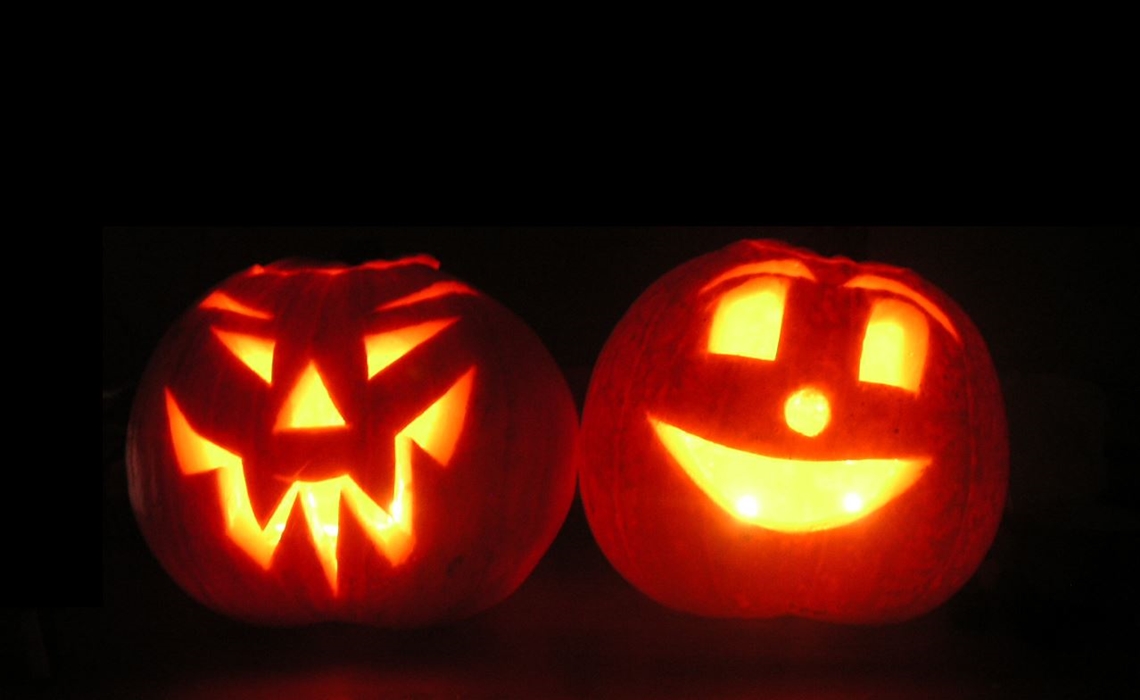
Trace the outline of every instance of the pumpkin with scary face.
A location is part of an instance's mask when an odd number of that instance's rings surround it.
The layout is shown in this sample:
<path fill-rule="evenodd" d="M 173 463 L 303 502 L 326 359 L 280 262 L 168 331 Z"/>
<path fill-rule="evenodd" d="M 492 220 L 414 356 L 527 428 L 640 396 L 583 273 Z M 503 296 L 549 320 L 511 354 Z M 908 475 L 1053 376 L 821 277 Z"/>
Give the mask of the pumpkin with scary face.
<path fill-rule="evenodd" d="M 963 586 L 982 561 L 997 531 L 1008 483 L 1008 451 L 1004 411 L 998 380 L 985 344 L 972 322 L 949 297 L 909 270 L 824 257 L 774 241 L 743 241 L 685 263 L 651 285 L 625 314 L 604 347 L 591 378 L 580 432 L 580 492 L 589 524 L 604 553 L 624 577 L 649 596 L 672 608 L 708 616 L 754 618 L 791 615 L 845 623 L 876 623 L 903 620 L 931 611 Z"/>
<path fill-rule="evenodd" d="M 142 532 L 161 564 L 191 596 L 222 613 L 255 623 L 290 625 L 332 620 L 396 627 L 434 624 L 468 616 L 502 600 L 519 586 L 552 541 L 573 498 L 576 410 L 562 375 L 540 341 L 517 317 L 478 291 L 440 272 L 436 260 L 422 256 L 353 266 L 285 261 L 237 273 L 208 293 L 167 332 L 139 384 L 129 426 L 127 456 L 130 499 Z"/>

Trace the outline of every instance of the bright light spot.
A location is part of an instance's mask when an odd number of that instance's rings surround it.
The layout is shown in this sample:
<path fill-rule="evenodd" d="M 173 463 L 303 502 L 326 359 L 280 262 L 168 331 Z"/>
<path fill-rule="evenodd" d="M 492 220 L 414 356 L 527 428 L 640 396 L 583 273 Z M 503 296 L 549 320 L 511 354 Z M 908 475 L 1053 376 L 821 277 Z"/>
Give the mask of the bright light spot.
<path fill-rule="evenodd" d="M 443 466 L 447 466 L 454 452 L 464 421 L 475 372 L 473 367 L 465 373 L 447 392 L 426 409 L 402 430 L 400 434 L 409 437 Z"/>
<path fill-rule="evenodd" d="M 815 437 L 828 425 L 831 416 L 829 401 L 824 394 L 814 388 L 804 388 L 792 394 L 785 403 L 785 419 L 789 427 L 798 432 L 809 437 Z"/>
<path fill-rule="evenodd" d="M 844 286 L 855 288 L 886 291 L 903 297 L 916 304 L 946 329 L 956 341 L 961 342 L 959 334 L 943 311 L 930 300 L 898 281 L 873 275 L 858 275 L 847 282 Z"/>
<path fill-rule="evenodd" d="M 723 295 L 717 305 L 710 331 L 708 349 L 709 353 L 740 356 L 772 361 L 777 354 L 789 281 L 785 278 L 761 277 L 747 281 Z"/>
<path fill-rule="evenodd" d="M 230 351 L 234 355 L 268 384 L 272 383 L 272 372 L 275 344 L 272 340 L 244 334 L 225 331 L 214 328 L 213 333 Z"/>
<path fill-rule="evenodd" d="M 917 394 L 927 353 L 929 331 L 926 319 L 919 310 L 907 303 L 890 299 L 878 301 L 873 308 L 864 336 L 860 360 L 859 381 L 895 386 Z"/>
<path fill-rule="evenodd" d="M 378 307 L 377 310 L 384 310 L 413 304 L 447 295 L 460 294 L 474 295 L 478 292 L 463 284 L 455 281 L 441 281 L 433 284 L 426 288 L 419 291 L 384 304 Z"/>
<path fill-rule="evenodd" d="M 199 308 L 204 309 L 218 309 L 254 318 L 263 319 L 269 319 L 273 317 L 270 314 L 259 310 L 254 309 L 235 300 L 224 293 L 219 291 L 215 291 L 210 295 L 200 304 Z"/>
<path fill-rule="evenodd" d="M 746 495 L 739 498 L 736 503 L 736 510 L 742 515 L 749 518 L 754 517 L 759 514 L 759 504 L 756 498 L 750 495 Z"/>
<path fill-rule="evenodd" d="M 458 317 L 441 319 L 365 336 L 365 344 L 368 378 L 371 378 L 390 365 L 458 320 Z"/>
<path fill-rule="evenodd" d="M 855 513 L 862 510 L 864 503 L 863 499 L 858 493 L 850 492 L 845 494 L 842 501 L 843 509 L 850 513 Z"/>
<path fill-rule="evenodd" d="M 858 520 L 879 509 L 912 486 L 930 462 L 926 457 L 846 459 L 813 461 L 782 458 L 749 452 L 713 442 L 649 416 L 650 422 L 665 448 L 697 486 L 729 515 L 744 522 L 780 532 L 807 532 L 839 527 Z"/>
<path fill-rule="evenodd" d="M 422 441 L 421 447 L 445 466 L 452 455 L 462 424 L 475 373 L 472 367 L 449 390 L 395 437 L 395 487 L 392 501 L 385 508 L 376 502 L 348 475 L 313 482 L 297 481 L 290 486 L 263 527 L 254 513 L 245 478 L 242 458 L 205 439 L 192 428 L 168 389 L 166 397 L 170 433 L 181 471 L 187 475 L 217 472 L 219 497 L 224 510 L 227 532 L 237 544 L 264 569 L 269 569 L 295 504 L 300 505 L 317 556 L 334 596 L 337 592 L 339 522 L 342 505 L 357 520 L 380 554 L 396 567 L 407 558 L 413 547 L 412 441 Z M 314 365 L 308 365 L 280 415 L 278 427 L 314 427 L 304 424 L 306 419 L 315 419 L 317 425 L 343 424 Z M 322 403 L 335 414 L 323 414 Z M 312 412 L 310 404 L 315 399 L 318 411 Z"/>
<path fill-rule="evenodd" d="M 302 373 L 290 395 L 284 404 L 278 418 L 274 431 L 315 428 L 342 427 L 346 425 L 344 418 L 336 408 L 322 379 L 314 364 L 310 363 Z"/>
<path fill-rule="evenodd" d="M 715 278 L 704 286 L 700 291 L 703 293 L 718 286 L 727 280 L 740 277 L 751 277 L 763 275 L 775 275 L 812 280 L 816 279 L 807 266 L 798 260 L 790 258 L 786 259 L 768 260 L 740 265 L 733 268 Z"/>

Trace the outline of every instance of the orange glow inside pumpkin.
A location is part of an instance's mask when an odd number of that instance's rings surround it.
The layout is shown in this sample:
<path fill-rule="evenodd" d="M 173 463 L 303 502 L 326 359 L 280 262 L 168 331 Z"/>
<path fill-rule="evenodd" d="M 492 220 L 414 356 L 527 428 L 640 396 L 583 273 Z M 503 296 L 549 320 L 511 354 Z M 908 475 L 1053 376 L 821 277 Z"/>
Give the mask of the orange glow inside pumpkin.
<path fill-rule="evenodd" d="M 883 299 L 875 303 L 864 334 L 858 374 L 860 381 L 894 386 L 917 394 L 920 385 L 927 352 L 929 331 L 925 316 L 916 308 L 908 303 L 892 299 Z"/>
<path fill-rule="evenodd" d="M 204 438 L 191 426 L 168 389 L 165 396 L 173 445 L 182 473 L 189 475 L 213 471 L 218 474 L 219 497 L 225 515 L 227 532 L 234 542 L 263 568 L 268 569 L 295 503 L 299 500 L 315 548 L 330 587 L 335 594 L 337 587 L 339 518 L 342 504 L 355 516 L 379 553 L 396 566 L 403 562 L 411 552 L 414 542 L 412 527 L 413 502 L 411 461 L 413 441 L 443 466 L 450 460 L 463 424 L 468 400 L 473 384 L 475 369 L 470 369 L 440 397 L 395 436 L 395 476 L 392 502 L 385 508 L 380 506 L 348 475 L 312 482 L 296 481 L 290 485 L 264 526 L 259 523 L 251 505 L 241 457 Z"/>
<path fill-rule="evenodd" d="M 788 426 L 797 432 L 809 437 L 814 437 L 821 433 L 831 420 L 830 403 L 825 395 L 816 389 L 808 387 L 794 392 L 786 401 L 784 410 L 785 420 Z"/>
<path fill-rule="evenodd" d="M 475 290 L 457 281 L 442 281 L 434 283 L 419 291 L 379 306 L 376 310 L 385 310 L 408 305 L 447 295 L 459 294 L 476 295 Z"/>
<path fill-rule="evenodd" d="M 275 344 L 272 340 L 244 334 L 226 331 L 214 328 L 213 333 L 224 344 L 227 349 L 267 383 L 271 383 Z"/>
<path fill-rule="evenodd" d="M 279 413 L 274 432 L 314 428 L 344 427 L 347 423 L 335 406 L 323 381 L 314 363 L 310 362 L 301 374 Z"/>
<path fill-rule="evenodd" d="M 796 460 L 744 451 L 705 439 L 649 415 L 649 421 L 662 444 L 693 481 L 724 510 L 744 522 L 783 532 L 806 532 L 843 526 L 867 516 L 912 486 L 930 461 L 927 457 L 866 457 L 816 461 Z M 843 286 L 885 292 L 890 295 L 873 301 L 863 335 L 857 376 L 860 382 L 890 385 L 915 394 L 920 389 L 929 343 L 928 318 L 932 318 L 958 340 L 958 335 L 945 314 L 926 298 L 898 281 L 874 275 L 857 275 Z M 788 259 L 746 264 L 731 269 L 701 288 L 704 293 L 740 276 L 749 278 L 719 296 L 711 318 L 707 347 L 709 353 L 776 361 L 791 278 L 816 279 L 801 261 Z M 790 429 L 809 438 L 818 436 L 832 421 L 831 403 L 827 395 L 817 387 L 806 386 L 791 393 L 784 402 L 783 420 Z"/>
<path fill-rule="evenodd" d="M 852 278 L 845 283 L 845 287 L 884 291 L 905 298 L 918 306 L 943 327 L 957 342 L 961 342 L 960 336 L 945 313 L 932 302 L 900 282 L 895 280 L 874 275 L 859 275 Z"/>
<path fill-rule="evenodd" d="M 199 307 L 203 309 L 217 309 L 255 318 L 264 319 L 268 319 L 272 316 L 265 312 L 251 308 L 235 300 L 223 292 L 219 291 L 215 291 L 200 303 Z"/>
<path fill-rule="evenodd" d="M 775 277 L 760 277 L 748 281 L 736 287 L 721 297 L 714 314 L 708 341 L 708 351 L 715 354 L 733 355 L 771 361 L 775 359 L 779 343 L 788 284 L 788 280 Z"/>
<path fill-rule="evenodd" d="M 777 275 L 794 278 L 800 278 L 814 281 L 816 278 L 805 264 L 798 260 L 788 258 L 750 263 L 737 266 L 720 275 L 704 286 L 701 290 L 702 294 L 721 285 L 728 280 L 744 276 Z"/>
<path fill-rule="evenodd" d="M 407 558 L 414 546 L 412 472 L 413 442 L 444 468 L 450 464 L 464 424 L 475 373 L 472 367 L 395 436 L 395 473 L 392 501 L 383 508 L 347 474 L 317 481 L 293 481 L 262 527 L 251 506 L 242 457 L 208 440 L 192 427 L 168 388 L 166 392 L 166 406 L 175 455 L 183 475 L 216 472 L 220 500 L 225 516 L 227 533 L 239 547 L 265 569 L 269 568 L 294 506 L 299 500 L 314 548 L 333 593 L 337 591 L 339 521 L 342 504 L 356 518 L 380 554 L 397 567 Z M 337 408 L 315 363 L 311 362 L 301 372 L 279 411 L 273 432 L 348 427 L 343 416 Z M 457 321 L 458 317 L 449 317 L 364 336 L 368 380 Z M 272 386 L 275 342 L 269 338 L 212 328 L 222 345 L 267 384 Z M 456 294 L 476 295 L 477 291 L 457 281 L 443 281 L 376 307 L 377 312 Z M 199 307 L 264 320 L 273 319 L 273 315 L 242 303 L 217 290 L 200 302 Z M 343 268 L 331 268 L 322 272 L 341 274 Z M 264 274 L 267 270 L 255 267 L 255 273 Z M 438 268 L 433 259 L 424 259 Z"/>
<path fill-rule="evenodd" d="M 748 357 L 763 360 L 774 360 L 777 354 L 790 278 L 815 279 L 807 267 L 800 261 L 789 259 L 766 261 L 739 266 L 719 276 L 702 289 L 702 293 L 719 286 L 728 280 L 744 276 L 754 276 L 723 294 L 718 300 L 711 325 L 707 348 L 710 353 Z"/>
<path fill-rule="evenodd" d="M 911 486 L 929 462 L 929 458 L 882 458 L 815 461 L 785 459 L 739 450 L 707 440 L 651 416 L 650 423 L 664 446 L 699 488 L 728 513 L 747 523 L 782 532 L 807 532 L 837 527 L 851 523 L 878 509 Z"/>
<path fill-rule="evenodd" d="M 445 318 L 405 327 L 392 331 L 364 336 L 369 379 L 415 348 L 455 322 L 458 318 Z"/>

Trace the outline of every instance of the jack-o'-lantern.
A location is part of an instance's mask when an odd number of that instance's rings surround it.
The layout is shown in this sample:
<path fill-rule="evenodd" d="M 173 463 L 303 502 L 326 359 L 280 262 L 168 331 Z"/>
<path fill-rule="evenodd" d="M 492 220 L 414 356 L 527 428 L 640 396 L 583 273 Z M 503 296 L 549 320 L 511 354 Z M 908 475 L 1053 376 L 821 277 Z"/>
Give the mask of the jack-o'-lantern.
<path fill-rule="evenodd" d="M 395 627 L 436 624 L 469 616 L 506 598 L 529 574 L 560 528 L 573 497 L 577 413 L 562 374 L 538 338 L 511 312 L 475 289 L 440 272 L 434 258 L 420 257 L 353 265 L 285 260 L 237 273 L 203 296 L 164 336 L 139 385 L 129 425 L 127 459 L 131 503 L 142 532 L 160 563 L 192 597 L 224 614 L 255 623 L 286 625 L 339 621 Z"/>
<path fill-rule="evenodd" d="M 775 241 L 742 241 L 685 263 L 650 286 L 625 314 L 603 348 L 588 389 L 580 437 L 579 487 L 589 524 L 603 552 L 627 581 L 668 607 L 708 616 L 758 618 L 790 615 L 846 623 L 876 623 L 903 620 L 928 612 L 958 591 L 980 565 L 997 531 L 1008 483 L 1008 449 L 1004 408 L 994 366 L 979 331 L 954 301 L 912 272 L 887 265 L 824 257 Z"/>

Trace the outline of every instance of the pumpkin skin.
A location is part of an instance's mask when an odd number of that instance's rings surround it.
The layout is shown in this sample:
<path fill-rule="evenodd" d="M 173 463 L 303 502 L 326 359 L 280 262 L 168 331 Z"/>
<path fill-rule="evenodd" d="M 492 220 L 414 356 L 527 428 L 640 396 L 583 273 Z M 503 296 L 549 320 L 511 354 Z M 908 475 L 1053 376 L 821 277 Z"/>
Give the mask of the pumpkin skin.
<path fill-rule="evenodd" d="M 841 623 L 872 624 L 902 621 L 933 610 L 960 589 L 980 565 L 998 529 L 1008 484 L 1008 437 L 1000 387 L 987 347 L 973 323 L 949 297 L 912 272 L 887 265 L 828 258 L 774 240 L 741 241 L 682 264 L 650 286 L 621 319 L 599 355 L 587 393 L 579 442 L 579 485 L 587 520 L 603 553 L 630 583 L 656 601 L 677 610 L 713 617 L 762 618 L 794 616 Z M 812 409 L 806 419 L 792 409 L 805 396 Z M 722 330 L 734 324 L 745 332 L 726 336 Z"/>
<path fill-rule="evenodd" d="M 239 272 L 212 289 L 166 332 L 139 383 L 129 423 L 126 453 L 130 501 L 142 534 L 161 565 L 188 594 L 217 612 L 258 625 L 297 625 L 333 621 L 397 628 L 440 624 L 470 616 L 508 597 L 529 575 L 565 520 L 574 493 L 577 410 L 562 374 L 542 343 L 520 319 L 489 297 L 443 273 L 434 258 L 418 257 L 353 265 L 285 260 Z"/>

